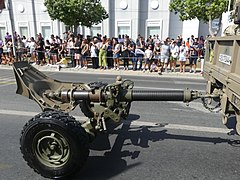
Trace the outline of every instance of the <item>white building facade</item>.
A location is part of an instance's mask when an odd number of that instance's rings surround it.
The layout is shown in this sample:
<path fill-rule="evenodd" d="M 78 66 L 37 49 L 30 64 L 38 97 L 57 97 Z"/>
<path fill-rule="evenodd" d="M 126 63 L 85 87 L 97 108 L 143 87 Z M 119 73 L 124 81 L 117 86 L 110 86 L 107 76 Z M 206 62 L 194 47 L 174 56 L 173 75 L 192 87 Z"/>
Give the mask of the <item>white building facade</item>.
<path fill-rule="evenodd" d="M 202 35 L 205 36 L 208 34 L 208 25 L 201 23 L 197 20 L 187 21 L 181 22 L 178 16 L 168 10 L 170 0 L 101 0 L 102 4 L 109 14 L 109 18 L 105 20 L 100 24 L 91 26 L 92 28 L 78 27 L 78 33 L 85 35 L 89 35 L 93 36 L 99 33 L 103 35 L 107 35 L 109 37 L 116 37 L 120 34 L 127 34 L 134 39 L 140 34 L 146 38 L 150 35 L 158 35 L 160 39 L 165 39 L 166 37 L 175 38 L 179 35 L 182 35 L 184 39 L 192 35 L 198 37 Z M 5 0 L 6 8 L 0 12 L 0 39 L 3 39 L 7 31 L 11 34 L 12 30 L 11 21 L 13 25 L 13 30 L 22 36 L 31 37 L 35 37 L 37 33 L 41 33 L 45 39 L 49 38 L 51 34 L 58 35 L 62 37 L 67 28 L 64 24 L 56 20 L 53 22 L 46 11 L 46 7 L 43 5 L 44 0 Z M 10 18 L 10 12 L 12 12 L 12 21 Z"/>

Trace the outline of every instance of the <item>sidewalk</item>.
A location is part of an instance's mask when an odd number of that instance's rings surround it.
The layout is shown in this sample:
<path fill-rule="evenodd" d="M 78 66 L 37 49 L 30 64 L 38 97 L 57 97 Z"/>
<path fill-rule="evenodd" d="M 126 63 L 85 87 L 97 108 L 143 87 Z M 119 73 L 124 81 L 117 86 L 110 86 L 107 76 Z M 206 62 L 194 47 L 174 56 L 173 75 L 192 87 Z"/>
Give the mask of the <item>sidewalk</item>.
<path fill-rule="evenodd" d="M 156 72 L 151 72 L 153 73 L 148 72 L 138 71 L 126 70 L 120 69 L 119 71 L 110 69 L 106 70 L 95 69 L 89 68 L 84 70 L 82 69 L 69 68 L 71 67 L 67 68 L 60 68 L 62 69 L 58 72 L 76 73 L 83 74 L 97 74 L 114 75 L 118 75 L 125 76 L 123 75 L 134 76 L 142 76 L 157 77 L 162 78 L 160 77 L 175 78 L 203 79 L 202 75 L 198 72 L 200 72 L 198 69 L 197 73 L 191 73 L 187 72 L 183 73 L 177 72 L 163 72 L 162 75 L 160 75 Z M 51 67 L 46 66 L 34 65 L 35 68 L 41 71 L 49 71 L 51 72 L 58 71 L 57 68 Z M 0 65 L 0 69 L 12 69 L 12 66 L 6 65 Z"/>

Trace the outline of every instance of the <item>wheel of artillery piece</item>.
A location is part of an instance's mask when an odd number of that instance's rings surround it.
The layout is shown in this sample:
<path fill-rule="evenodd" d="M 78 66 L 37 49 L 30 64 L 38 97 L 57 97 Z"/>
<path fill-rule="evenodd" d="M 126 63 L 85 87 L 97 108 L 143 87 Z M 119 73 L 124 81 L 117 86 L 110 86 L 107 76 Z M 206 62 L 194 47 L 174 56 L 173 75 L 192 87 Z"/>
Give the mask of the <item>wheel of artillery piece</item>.
<path fill-rule="evenodd" d="M 84 164 L 89 154 L 89 139 L 87 134 L 83 128 L 82 128 L 80 123 L 66 113 L 53 111 L 48 111 L 38 114 L 28 122 L 24 127 L 21 135 L 20 142 L 20 148 L 24 158 L 27 162 L 30 167 L 43 176 L 49 178 L 62 178 L 71 175 L 81 168 Z"/>

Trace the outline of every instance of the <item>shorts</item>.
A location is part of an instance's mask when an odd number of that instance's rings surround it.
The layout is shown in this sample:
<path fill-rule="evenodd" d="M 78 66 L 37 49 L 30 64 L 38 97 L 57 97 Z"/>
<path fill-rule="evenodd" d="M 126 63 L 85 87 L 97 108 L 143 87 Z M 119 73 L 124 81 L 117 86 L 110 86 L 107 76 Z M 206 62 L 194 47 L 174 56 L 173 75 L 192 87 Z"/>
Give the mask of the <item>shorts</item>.
<path fill-rule="evenodd" d="M 193 64 L 196 65 L 197 63 L 197 61 L 198 57 L 190 57 L 189 62 L 189 64 Z"/>
<path fill-rule="evenodd" d="M 179 57 L 179 61 L 182 62 L 186 62 L 186 57 Z"/>
<path fill-rule="evenodd" d="M 155 59 L 160 60 L 161 59 L 161 55 L 157 54 L 159 55 L 155 55 L 154 58 Z"/>
<path fill-rule="evenodd" d="M 149 58 L 145 58 L 144 61 L 145 64 L 150 64 L 150 59 Z"/>
<path fill-rule="evenodd" d="M 87 60 L 88 55 L 87 54 L 83 54 L 85 55 L 82 55 L 81 59 L 82 57 L 82 60 Z"/>
<path fill-rule="evenodd" d="M 136 54 L 136 57 L 141 59 L 145 56 L 143 54 Z"/>
<path fill-rule="evenodd" d="M 166 63 L 167 64 L 169 60 L 169 56 L 163 55 L 161 55 L 161 63 Z"/>
<path fill-rule="evenodd" d="M 120 55 L 118 52 L 117 54 L 113 54 L 113 59 L 117 59 L 121 56 Z"/>
<path fill-rule="evenodd" d="M 170 56 L 170 60 L 173 61 L 177 61 L 178 57 L 176 57 Z"/>
<path fill-rule="evenodd" d="M 75 54 L 75 59 L 79 60 L 80 58 L 80 54 L 76 53 Z"/>

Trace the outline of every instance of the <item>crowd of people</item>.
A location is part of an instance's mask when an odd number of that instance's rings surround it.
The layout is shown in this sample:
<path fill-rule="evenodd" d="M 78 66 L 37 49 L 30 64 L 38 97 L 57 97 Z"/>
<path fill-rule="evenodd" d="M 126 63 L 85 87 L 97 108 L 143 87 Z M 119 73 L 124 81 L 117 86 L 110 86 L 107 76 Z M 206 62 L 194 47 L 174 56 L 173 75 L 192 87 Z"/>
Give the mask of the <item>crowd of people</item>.
<path fill-rule="evenodd" d="M 146 40 L 139 34 L 136 40 L 131 39 L 128 35 L 120 35 L 117 37 L 108 38 L 99 34 L 94 37 L 84 37 L 80 34 L 76 35 L 69 31 L 63 34 L 63 39 L 58 36 L 52 35 L 46 41 L 40 32 L 35 38 L 33 37 L 27 39 L 24 35 L 22 37 L 15 32 L 13 36 L 8 33 L 7 32 L 4 40 L 0 40 L 0 64 L 11 64 L 16 61 L 21 61 L 26 60 L 37 65 L 57 67 L 58 69 L 68 67 L 79 69 L 85 69 L 89 68 L 107 70 L 107 69 L 120 70 L 120 69 L 147 72 L 156 72 L 160 74 L 163 72 L 177 72 L 176 66 L 179 65 L 179 72 L 182 73 L 186 72 L 186 63 L 189 63 L 189 72 L 196 73 L 197 62 L 203 59 L 204 54 L 205 42 L 203 35 L 199 38 L 192 36 L 185 41 L 180 35 L 175 39 L 167 38 L 163 40 L 159 39 L 158 35 L 149 36 Z"/>

